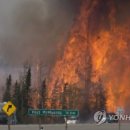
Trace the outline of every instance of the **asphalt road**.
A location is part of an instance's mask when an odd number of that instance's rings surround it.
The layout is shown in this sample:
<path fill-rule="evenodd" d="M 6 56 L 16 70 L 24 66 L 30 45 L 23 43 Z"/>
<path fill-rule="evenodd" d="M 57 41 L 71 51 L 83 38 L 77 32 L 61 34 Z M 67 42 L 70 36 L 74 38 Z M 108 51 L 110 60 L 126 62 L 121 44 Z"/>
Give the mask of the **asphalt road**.
<path fill-rule="evenodd" d="M 68 130 L 119 130 L 119 128 L 118 124 L 104 124 L 97 126 L 99 125 L 93 124 L 77 124 L 75 125 L 70 125 L 68 126 Z M 14 126 L 11 126 L 11 130 L 39 130 L 39 126 L 37 125 L 18 125 Z M 42 125 L 44 126 L 44 130 L 65 130 L 65 125 L 60 125 L 56 124 L 58 125 Z M 121 126 L 120 130 L 130 130 L 130 124 L 121 124 Z M 6 126 L 0 126 L 0 130 L 8 130 L 8 127 Z"/>

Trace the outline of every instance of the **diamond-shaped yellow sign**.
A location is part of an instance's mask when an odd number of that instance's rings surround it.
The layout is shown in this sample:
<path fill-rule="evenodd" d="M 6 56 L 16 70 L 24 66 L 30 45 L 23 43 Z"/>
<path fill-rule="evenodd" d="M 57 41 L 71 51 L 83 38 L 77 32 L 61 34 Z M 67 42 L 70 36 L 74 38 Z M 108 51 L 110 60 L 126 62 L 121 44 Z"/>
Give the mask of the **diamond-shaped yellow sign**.
<path fill-rule="evenodd" d="M 4 105 L 2 109 L 8 117 L 9 116 L 10 116 L 15 113 L 16 109 L 15 105 L 11 102 L 10 101 L 8 102 Z"/>

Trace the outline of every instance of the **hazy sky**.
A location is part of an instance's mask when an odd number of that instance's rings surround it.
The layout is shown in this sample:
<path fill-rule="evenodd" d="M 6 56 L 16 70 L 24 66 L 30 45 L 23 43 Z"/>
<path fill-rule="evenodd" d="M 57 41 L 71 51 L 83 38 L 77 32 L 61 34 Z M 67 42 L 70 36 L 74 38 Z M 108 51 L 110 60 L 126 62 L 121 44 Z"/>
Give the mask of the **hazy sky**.
<path fill-rule="evenodd" d="M 70 0 L 0 0 L 0 66 L 11 65 L 15 66 L 16 65 L 21 64 L 27 60 L 27 59 L 35 61 L 38 58 L 42 59 L 44 62 L 48 62 L 48 63 L 52 62 L 56 53 L 57 46 L 60 42 L 64 41 L 66 35 L 72 24 L 72 22 L 74 14 L 74 9 Z"/>
<path fill-rule="evenodd" d="M 70 29 L 73 23 L 73 20 L 76 14 L 75 12 L 77 7 L 78 3 L 81 0 L 0 0 L 0 77 L 7 77 L 5 76 L 9 73 L 13 73 L 15 71 L 17 72 L 16 68 L 19 68 L 19 65 L 23 67 L 24 62 L 28 60 L 33 64 L 37 62 L 40 58 L 45 64 L 50 66 L 54 61 L 57 54 L 58 46 L 62 46 L 63 45 L 66 38 L 69 34 Z M 120 3 L 118 5 L 118 10 L 119 10 L 118 14 L 122 14 L 122 16 L 118 15 L 119 22 L 120 21 L 125 18 L 121 18 L 127 16 L 129 16 L 130 4 L 129 0 L 124 1 L 120 0 L 115 0 L 116 3 Z"/>
<path fill-rule="evenodd" d="M 59 45 L 62 46 L 72 25 L 73 21 L 74 16 L 75 17 L 75 4 L 77 0 L 71 0 L 73 1 L 67 0 L 0 0 L 0 84 L 5 83 L 5 78 L 6 80 L 7 75 L 11 73 L 14 77 L 18 77 L 19 71 L 23 65 L 27 60 L 33 64 L 35 64 L 38 60 L 42 60 L 45 64 L 50 66 L 54 61 L 57 54 L 57 50 Z"/>

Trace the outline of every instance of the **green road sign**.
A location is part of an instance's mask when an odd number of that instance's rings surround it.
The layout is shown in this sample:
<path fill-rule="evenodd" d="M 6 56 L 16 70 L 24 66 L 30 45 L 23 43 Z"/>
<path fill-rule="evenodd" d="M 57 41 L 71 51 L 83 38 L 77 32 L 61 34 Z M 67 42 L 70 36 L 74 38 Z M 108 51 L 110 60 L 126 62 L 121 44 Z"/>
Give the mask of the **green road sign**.
<path fill-rule="evenodd" d="M 77 110 L 54 110 L 40 109 L 29 109 L 28 111 L 28 115 L 31 116 L 70 116 L 77 117 L 79 115 L 79 111 Z"/>

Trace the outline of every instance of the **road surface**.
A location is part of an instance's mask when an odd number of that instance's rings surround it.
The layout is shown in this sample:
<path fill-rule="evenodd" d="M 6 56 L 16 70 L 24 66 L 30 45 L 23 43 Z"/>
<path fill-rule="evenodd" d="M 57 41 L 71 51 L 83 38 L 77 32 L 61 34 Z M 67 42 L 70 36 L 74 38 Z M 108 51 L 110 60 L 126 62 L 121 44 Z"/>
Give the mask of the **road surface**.
<path fill-rule="evenodd" d="M 104 124 L 97 126 L 99 125 L 93 124 L 77 124 L 75 125 L 70 125 L 68 126 L 68 130 L 119 130 L 119 127 L 118 124 Z M 39 126 L 37 125 L 18 125 L 14 126 L 11 126 L 11 130 L 39 130 Z M 44 126 L 44 130 L 65 130 L 65 125 L 61 125 L 57 124 L 58 125 L 42 125 Z M 120 130 L 130 130 L 130 124 L 126 123 L 128 124 L 121 124 L 121 128 Z M 6 126 L 0 126 L 0 130 L 8 130 L 8 127 Z"/>

